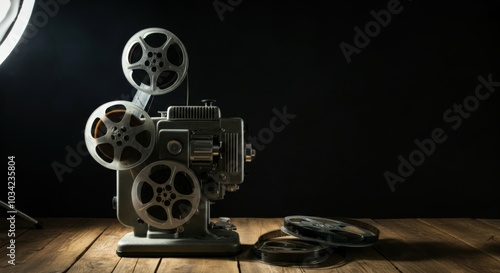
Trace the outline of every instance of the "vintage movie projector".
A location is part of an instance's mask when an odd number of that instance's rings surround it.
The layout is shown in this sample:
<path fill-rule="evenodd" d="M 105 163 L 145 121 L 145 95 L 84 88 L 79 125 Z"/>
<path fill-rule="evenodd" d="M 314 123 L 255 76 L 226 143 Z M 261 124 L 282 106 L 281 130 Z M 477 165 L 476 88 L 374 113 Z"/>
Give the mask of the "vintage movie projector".
<path fill-rule="evenodd" d="M 94 159 L 103 166 L 117 171 L 117 192 L 116 201 L 117 217 L 122 224 L 133 228 L 133 232 L 125 235 L 118 243 L 117 255 L 127 257 L 195 256 L 206 255 L 230 255 L 238 252 L 240 244 L 238 235 L 226 218 L 214 224 L 210 220 L 210 203 L 224 198 L 225 193 L 236 191 L 244 179 L 244 163 L 252 161 L 256 151 L 244 141 L 244 124 L 242 118 L 222 118 L 220 109 L 207 99 L 202 106 L 171 106 L 158 117 L 152 117 L 144 110 L 151 96 L 165 94 L 177 88 L 187 75 L 188 59 L 185 47 L 179 39 L 169 31 L 158 28 L 149 28 L 136 33 L 125 46 L 122 57 L 122 68 L 127 79 L 137 91 L 133 101 L 113 101 L 98 107 L 90 116 L 84 132 L 87 148 Z"/>

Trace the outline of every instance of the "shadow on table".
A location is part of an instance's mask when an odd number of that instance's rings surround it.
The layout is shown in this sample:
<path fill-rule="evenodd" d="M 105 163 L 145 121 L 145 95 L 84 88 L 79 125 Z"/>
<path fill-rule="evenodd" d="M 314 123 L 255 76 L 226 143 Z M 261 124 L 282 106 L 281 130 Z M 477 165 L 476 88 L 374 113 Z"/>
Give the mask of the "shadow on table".
<path fill-rule="evenodd" d="M 418 261 L 448 259 L 472 259 L 489 256 L 487 253 L 494 256 L 500 256 L 500 244 L 497 238 L 492 238 L 485 242 L 481 249 L 475 248 L 464 243 L 463 245 L 451 245 L 444 242 L 429 241 L 423 242 L 415 242 L 413 243 L 395 239 L 382 239 L 376 242 L 374 246 L 357 248 L 356 247 L 348 248 L 341 247 L 332 249 L 326 261 L 313 267 L 339 267 L 358 260 L 380 260 L 403 261 Z M 239 261 L 258 262 L 263 262 L 255 256 L 253 249 L 253 245 L 242 245 L 240 252 L 236 257 Z M 311 267 L 304 264 L 298 263 L 292 265 L 304 267 Z"/>
<path fill-rule="evenodd" d="M 381 255 L 374 255 L 365 249 L 359 248 L 351 248 L 347 249 L 347 256 L 349 257 L 353 255 L 363 259 L 386 259 L 396 261 L 412 261 L 448 259 L 457 259 L 464 258 L 471 259 L 483 257 L 489 253 L 493 255 L 500 256 L 500 244 L 497 239 L 493 238 L 491 240 L 487 240 L 480 249 L 464 244 L 457 245 L 455 244 L 451 245 L 444 242 L 433 241 L 415 242 L 407 242 L 395 239 L 380 239 L 372 248 Z"/>
<path fill-rule="evenodd" d="M 342 266 L 347 263 L 346 257 L 346 253 L 344 248 L 332 248 L 328 249 L 324 255 L 313 255 L 309 257 L 304 259 L 300 259 L 294 258 L 287 259 L 287 256 L 293 255 L 295 253 L 286 254 L 282 254 L 279 262 L 273 261 L 273 259 L 277 256 L 273 256 L 261 258 L 262 257 L 257 258 L 252 245 L 241 245 L 240 253 L 237 256 L 238 261 L 243 262 L 256 262 L 265 263 L 278 266 L 292 267 L 313 268 L 333 268 Z M 315 261 L 322 261 L 319 263 L 315 263 Z M 289 261 L 284 263 L 283 260 Z M 290 262 L 290 260 L 294 260 L 294 262 Z"/>

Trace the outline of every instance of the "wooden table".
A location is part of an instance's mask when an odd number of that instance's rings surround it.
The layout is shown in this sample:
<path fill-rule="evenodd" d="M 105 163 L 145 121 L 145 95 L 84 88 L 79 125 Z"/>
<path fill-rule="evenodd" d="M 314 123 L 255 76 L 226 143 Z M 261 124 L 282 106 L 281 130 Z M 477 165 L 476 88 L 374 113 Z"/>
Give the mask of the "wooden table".
<path fill-rule="evenodd" d="M 243 253 L 235 257 L 209 258 L 120 258 L 115 253 L 116 244 L 121 237 L 131 230 L 121 225 L 116 219 L 44 218 L 45 228 L 40 230 L 16 228 L 16 266 L 8 264 L 7 250 L 8 242 L 5 228 L 1 229 L 0 272 L 71 272 L 96 272 L 100 273 L 113 272 L 226 272 L 230 273 L 237 272 L 376 272 L 481 272 L 500 272 L 500 219 L 495 219 L 372 219 L 360 219 L 378 227 L 381 231 L 380 240 L 372 247 L 347 250 L 347 261 L 345 265 L 333 268 L 310 268 L 274 266 L 262 263 Z M 260 234 L 279 228 L 283 219 L 245 218 L 236 218 L 231 221 L 237 226 L 244 249 L 254 244 Z"/>

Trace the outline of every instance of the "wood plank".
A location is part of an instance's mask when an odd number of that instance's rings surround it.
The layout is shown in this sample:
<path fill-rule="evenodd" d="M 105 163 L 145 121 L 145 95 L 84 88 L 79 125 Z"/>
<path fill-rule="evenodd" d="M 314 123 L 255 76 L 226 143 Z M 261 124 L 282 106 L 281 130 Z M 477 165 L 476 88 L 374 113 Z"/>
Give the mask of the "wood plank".
<path fill-rule="evenodd" d="M 422 250 L 418 247 L 418 243 L 415 243 L 415 239 L 410 236 L 406 236 L 406 234 L 395 229 L 391 222 L 387 222 L 387 220 L 374 220 L 371 224 L 376 225 L 379 229 L 381 234 L 378 242 L 374 247 L 376 249 L 402 272 L 419 272 L 423 273 L 430 272 L 450 272 L 446 267 L 446 266 L 433 259 L 432 255 Z M 411 219 L 402 219 L 406 222 L 411 221 Z"/>
<path fill-rule="evenodd" d="M 278 229 L 283 225 L 283 219 L 279 218 L 233 218 L 232 223 L 237 227 L 237 231 L 240 237 L 240 241 L 242 245 L 248 245 L 253 246 L 257 241 L 259 236 L 267 232 Z"/>
<path fill-rule="evenodd" d="M 234 273 L 239 273 L 238 265 L 236 260 L 231 258 L 162 258 L 159 266 L 157 272 L 165 272 L 188 273 L 196 272 L 199 273 L 211 273 L 215 272 Z"/>
<path fill-rule="evenodd" d="M 118 242 L 122 236 L 131 231 L 131 229 L 125 226 L 115 219 L 97 239 L 85 253 L 67 272 L 70 273 L 89 272 L 96 272 L 101 273 L 112 272 L 120 260 L 120 258 L 116 253 L 116 247 Z"/>
<path fill-rule="evenodd" d="M 384 257 L 373 247 L 353 248 L 346 248 L 346 264 L 340 266 L 336 268 L 332 268 L 332 272 L 368 272 L 372 273 L 385 272 L 389 272 L 400 273 L 400 271 L 390 262 Z M 325 268 L 309 269 L 303 268 L 304 272 L 324 272 Z M 377 226 L 371 219 L 356 219 L 372 225 Z M 385 238 L 383 234 L 381 238 Z"/>
<path fill-rule="evenodd" d="M 477 219 L 477 220 L 490 225 L 499 229 L 500 229 L 500 219 Z"/>
<path fill-rule="evenodd" d="M 3 229 L 5 232 L 0 233 L 0 248 L 3 248 L 7 246 L 7 245 L 10 241 L 10 239 L 12 239 L 16 240 L 29 230 L 28 228 L 20 229 L 16 228 L 15 232 L 15 236 L 10 236 L 9 238 L 9 233 L 11 232 L 8 232 L 9 228 L 5 229 Z"/>
<path fill-rule="evenodd" d="M 239 256 L 241 272 L 325 272 L 326 269 L 330 272 L 399 272 L 395 267 L 382 256 L 371 246 L 366 248 L 353 248 L 347 249 L 347 256 L 346 263 L 335 265 L 331 267 L 312 268 L 296 266 L 297 267 L 283 267 L 265 264 L 256 260 L 250 250 Z M 243 219 L 239 218 L 232 221 L 238 227 L 242 226 L 237 230 L 240 235 L 242 244 L 249 248 L 257 241 L 259 236 L 269 231 L 279 229 L 283 222 L 282 218 L 267 219 L 263 218 L 259 219 Z M 332 259 L 335 264 L 344 260 L 343 258 L 334 253 Z"/>
<path fill-rule="evenodd" d="M 302 272 L 490 272 L 500 272 L 500 251 L 498 219 L 399 219 L 379 220 L 361 219 L 362 221 L 373 224 L 381 230 L 380 240 L 373 247 L 347 249 L 347 264 L 334 268 L 320 268 L 282 267 L 265 264 L 256 260 L 250 250 L 258 237 L 266 232 L 277 229 L 282 225 L 282 218 L 236 218 L 232 221 L 238 228 L 243 250 L 238 257 L 218 258 L 120 258 L 115 253 L 117 241 L 130 230 L 122 225 L 115 219 L 67 219 L 55 218 L 46 220 L 46 228 L 41 230 L 30 229 L 16 238 L 16 266 L 7 265 L 7 247 L 0 248 L 0 272 L 133 272 L 222 272 Z"/>
<path fill-rule="evenodd" d="M 18 265 L 23 263 L 36 253 L 41 250 L 64 231 L 77 223 L 79 223 L 83 220 L 75 218 L 72 219 L 58 218 L 47 219 L 44 229 L 36 230 L 37 229 L 32 229 L 24 233 L 22 236 L 15 238 L 16 248 L 16 264 Z M 0 250 L 0 269 L 5 270 L 7 265 L 7 249 L 2 247 Z"/>
<path fill-rule="evenodd" d="M 384 220 L 376 220 L 377 226 L 381 229 L 381 233 L 392 239 L 379 241 L 375 247 L 402 272 L 462 272 L 466 273 L 473 272 L 497 272 L 500 267 L 500 263 L 495 259 L 490 256 L 486 255 L 481 251 L 462 242 L 438 229 L 435 228 L 416 219 L 386 219 Z"/>
<path fill-rule="evenodd" d="M 0 219 L 0 247 L 3 248 L 13 237 L 9 237 L 10 223 L 8 222 L 6 217 Z M 26 232 L 31 229 L 35 229 L 33 225 L 22 218 L 18 218 L 20 219 L 16 219 L 15 228 L 15 238 L 19 238 L 20 237 Z"/>
<path fill-rule="evenodd" d="M 118 264 L 112 273 L 147 273 L 152 272 L 150 273 L 159 272 L 157 269 L 161 260 L 160 258 L 121 258 Z"/>
<path fill-rule="evenodd" d="M 260 262 L 255 258 L 251 248 L 257 241 L 260 235 L 273 230 L 279 229 L 283 223 L 283 219 L 273 218 L 235 218 L 231 221 L 238 228 L 237 231 L 240 236 L 240 241 L 242 245 L 242 253 L 238 256 L 239 266 L 242 273 L 267 272 L 271 273 L 280 272 L 286 273 L 291 272 L 302 272 L 300 268 L 296 267 L 280 267 L 267 264 Z"/>
<path fill-rule="evenodd" d="M 431 219 L 418 219 L 450 235 L 459 240 L 480 250 L 494 258 L 500 261 L 500 230 L 482 222 L 470 218 L 452 219 L 433 218 Z"/>
<path fill-rule="evenodd" d="M 96 239 L 107 227 L 111 223 L 112 219 L 77 219 L 71 226 L 64 230 L 57 236 L 52 238 L 52 240 L 40 250 L 35 252 L 27 258 L 20 260 L 14 267 L 9 268 L 10 272 L 37 272 L 41 273 L 48 272 L 63 272 L 72 266 L 79 258 L 93 243 Z"/>

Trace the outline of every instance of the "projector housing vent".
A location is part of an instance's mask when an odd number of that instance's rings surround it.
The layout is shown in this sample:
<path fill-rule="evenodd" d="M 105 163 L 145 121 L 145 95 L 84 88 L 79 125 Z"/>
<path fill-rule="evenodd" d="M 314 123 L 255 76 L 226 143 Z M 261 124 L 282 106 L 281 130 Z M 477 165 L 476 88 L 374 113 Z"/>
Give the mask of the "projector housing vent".
<path fill-rule="evenodd" d="M 221 117 L 220 109 L 216 106 L 172 106 L 167 109 L 167 119 L 172 120 L 219 120 Z"/>

